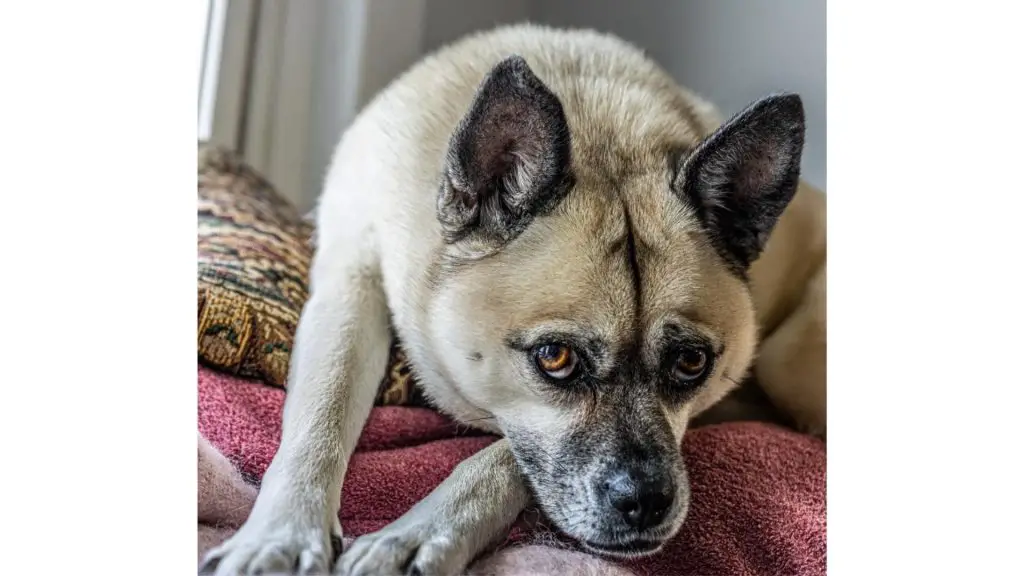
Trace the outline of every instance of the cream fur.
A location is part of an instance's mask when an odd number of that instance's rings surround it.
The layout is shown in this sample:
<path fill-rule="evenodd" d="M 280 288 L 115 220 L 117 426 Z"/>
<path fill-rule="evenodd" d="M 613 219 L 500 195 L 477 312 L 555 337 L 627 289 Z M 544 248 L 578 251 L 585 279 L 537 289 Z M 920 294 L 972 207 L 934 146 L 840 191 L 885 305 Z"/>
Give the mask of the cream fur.
<path fill-rule="evenodd" d="M 282 441 L 248 521 L 233 538 L 210 554 L 216 574 L 252 573 L 261 570 L 326 570 L 331 562 L 330 535 L 340 531 L 336 515 L 347 462 L 369 412 L 386 359 L 390 323 L 402 339 L 427 395 L 452 416 L 497 433 L 511 420 L 554 439 L 590 417 L 550 401 L 518 368 L 502 340 L 508 328 L 549 326 L 560 318 L 584 318 L 612 341 L 628 336 L 634 321 L 649 322 L 652 331 L 674 310 L 685 309 L 696 327 L 718 337 L 726 351 L 708 388 L 681 409 L 662 408 L 677 442 L 690 418 L 721 399 L 754 362 L 759 322 L 766 340 L 754 369 L 766 393 L 805 427 L 824 434 L 824 195 L 803 185 L 752 272 L 752 295 L 697 241 L 694 215 L 665 193 L 668 174 L 663 153 L 672 146 L 693 147 L 722 122 L 712 106 L 683 89 L 636 48 L 609 35 L 519 25 L 475 35 L 427 57 L 374 99 L 345 133 L 334 156 L 317 212 L 318 234 L 309 301 L 302 313 L 292 362 Z M 578 175 L 577 188 L 551 218 L 535 221 L 511 247 L 452 274 L 443 263 L 461 248 L 443 245 L 436 216 L 438 180 L 450 135 L 472 101 L 477 86 L 496 62 L 517 52 L 564 103 L 573 138 L 573 165 Z M 429 573 L 456 573 L 503 532 L 530 497 L 506 440 L 464 462 L 442 486 L 395 524 L 358 540 L 337 564 L 341 574 L 379 574 L 399 570 L 409 558 Z M 659 257 L 646 265 L 644 318 L 629 317 L 627 272 L 596 262 L 624 231 L 624 210 L 631 214 L 639 235 Z M 677 530 L 686 509 L 679 509 L 667 533 Z M 609 152 L 607 142 L 632 143 Z M 606 187 L 620 181 L 629 194 Z"/>

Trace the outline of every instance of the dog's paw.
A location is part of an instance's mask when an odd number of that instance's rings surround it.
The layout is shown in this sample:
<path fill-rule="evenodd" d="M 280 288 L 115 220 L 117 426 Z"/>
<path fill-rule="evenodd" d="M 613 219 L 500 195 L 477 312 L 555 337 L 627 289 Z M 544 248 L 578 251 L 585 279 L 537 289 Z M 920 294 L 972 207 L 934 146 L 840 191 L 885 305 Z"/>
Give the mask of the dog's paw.
<path fill-rule="evenodd" d="M 393 524 L 380 531 L 357 538 L 340 557 L 335 570 L 335 575 L 350 576 L 396 576 L 405 575 L 428 576 L 449 576 L 463 573 L 470 559 L 464 546 L 460 545 L 459 539 L 445 530 L 429 524 L 417 524 L 407 525 Z"/>
<path fill-rule="evenodd" d="M 226 576 L 257 574 L 329 574 L 334 558 L 341 549 L 340 530 L 315 527 L 302 527 L 287 524 L 267 529 L 260 529 L 254 526 L 243 526 L 241 530 L 222 544 L 209 552 L 204 559 L 199 571 L 201 575 Z"/>

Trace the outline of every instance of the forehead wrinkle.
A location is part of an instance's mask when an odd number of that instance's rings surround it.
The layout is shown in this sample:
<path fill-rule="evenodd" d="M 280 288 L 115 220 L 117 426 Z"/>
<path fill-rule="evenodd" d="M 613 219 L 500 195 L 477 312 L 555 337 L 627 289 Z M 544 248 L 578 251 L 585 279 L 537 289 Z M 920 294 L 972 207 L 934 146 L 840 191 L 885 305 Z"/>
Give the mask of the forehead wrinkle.
<path fill-rule="evenodd" d="M 634 215 L 632 231 L 634 239 L 638 281 L 637 336 L 642 349 L 646 350 L 660 341 L 657 328 L 669 316 L 685 311 L 684 317 L 704 323 L 703 314 L 696 300 L 701 285 L 702 251 L 693 237 L 690 222 L 679 218 L 678 200 L 669 193 L 669 174 L 651 174 L 644 177 L 630 180 L 621 195 L 629 214 Z"/>
<path fill-rule="evenodd" d="M 547 301 L 557 309 L 535 310 L 531 320 L 551 314 L 576 317 L 581 324 L 592 328 L 607 343 L 610 356 L 615 357 L 629 349 L 640 355 L 647 348 L 649 329 L 661 313 L 687 304 L 693 288 L 687 263 L 696 254 L 683 238 L 688 226 L 676 226 L 679 212 L 669 191 L 670 176 L 665 162 L 660 162 L 658 171 L 652 168 L 613 178 L 603 171 L 595 171 L 592 166 L 578 166 L 575 185 L 555 217 L 539 219 L 548 232 L 542 235 L 549 242 L 563 243 L 562 249 L 574 253 L 578 266 L 575 270 L 555 269 L 546 284 L 552 295 L 569 288 L 570 298 L 552 298 Z M 550 245 L 533 249 L 548 253 Z"/>
<path fill-rule="evenodd" d="M 669 175 L 648 170 L 645 174 L 611 180 L 602 174 L 582 173 L 571 196 L 575 195 L 576 207 L 584 216 L 575 220 L 578 227 L 574 235 L 588 245 L 588 281 L 603 294 L 610 308 L 597 311 L 613 322 L 609 344 L 613 356 L 621 358 L 623 353 L 642 357 L 646 335 L 645 308 L 649 308 L 648 298 L 660 292 L 647 277 L 649 270 L 657 270 L 661 265 L 663 247 L 672 243 L 665 241 L 670 233 L 662 229 L 670 220 L 658 211 L 669 207 L 651 198 L 661 194 L 668 195 Z M 629 278 L 625 283 L 618 278 Z"/>
<path fill-rule="evenodd" d="M 590 173 L 579 179 L 569 196 L 570 202 L 559 218 L 558 231 L 549 240 L 564 243 L 564 249 L 572 253 L 577 264 L 575 268 L 555 270 L 552 277 L 562 279 L 558 284 L 567 283 L 578 296 L 574 302 L 555 302 L 556 306 L 572 309 L 574 321 L 585 327 L 606 346 L 607 358 L 611 358 L 622 345 L 623 336 L 630 336 L 634 313 L 631 306 L 634 296 L 627 262 L 620 254 L 628 231 L 621 204 L 615 200 L 614 194 L 605 183 Z"/>
<path fill-rule="evenodd" d="M 632 327 L 635 323 L 636 310 L 633 304 L 635 297 L 635 290 L 632 271 L 627 258 L 629 239 L 629 233 L 627 229 L 602 247 L 600 258 L 596 259 L 590 271 L 590 281 L 604 302 L 599 313 L 610 320 L 608 332 L 605 336 L 613 354 L 632 338 Z"/>
<path fill-rule="evenodd" d="M 634 319 L 640 319 L 643 306 L 643 278 L 640 266 L 638 251 L 644 248 L 638 242 L 635 226 L 630 211 L 629 206 L 624 200 L 620 200 L 622 206 L 626 229 L 625 256 L 628 270 L 632 280 L 634 304 Z"/>

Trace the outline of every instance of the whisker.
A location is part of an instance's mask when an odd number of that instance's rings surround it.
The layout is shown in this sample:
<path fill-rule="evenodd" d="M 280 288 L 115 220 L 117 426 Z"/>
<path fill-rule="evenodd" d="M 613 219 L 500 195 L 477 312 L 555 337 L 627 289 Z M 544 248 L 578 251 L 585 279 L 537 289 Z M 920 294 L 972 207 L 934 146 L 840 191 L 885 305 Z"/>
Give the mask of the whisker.
<path fill-rule="evenodd" d="M 569 477 L 572 477 L 572 471 L 558 458 L 554 455 L 546 451 L 546 449 L 539 445 L 536 446 L 538 453 L 549 467 L 554 471 Z"/>
<path fill-rule="evenodd" d="M 742 384 L 738 381 L 727 375 L 723 375 L 723 378 L 739 386 Z"/>
<path fill-rule="evenodd" d="M 496 420 L 496 417 L 492 416 L 486 416 L 488 417 L 484 417 L 466 420 L 461 420 L 460 423 L 462 423 L 466 424 L 480 421 L 491 420 Z"/>
<path fill-rule="evenodd" d="M 485 417 L 477 418 L 465 420 L 460 420 L 455 422 L 456 433 L 459 433 L 460 426 L 465 426 L 465 429 L 468 430 L 472 428 L 471 424 L 478 422 L 489 421 L 496 421 L 496 417 L 492 416 Z"/>

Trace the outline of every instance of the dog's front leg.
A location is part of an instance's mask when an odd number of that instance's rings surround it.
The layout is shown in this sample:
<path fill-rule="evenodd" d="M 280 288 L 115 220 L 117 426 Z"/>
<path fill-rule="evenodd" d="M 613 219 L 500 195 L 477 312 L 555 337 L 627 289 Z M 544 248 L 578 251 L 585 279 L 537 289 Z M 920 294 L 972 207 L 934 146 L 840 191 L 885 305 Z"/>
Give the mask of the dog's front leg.
<path fill-rule="evenodd" d="M 254 507 L 246 523 L 234 536 L 207 556 L 203 570 L 217 574 L 327 573 L 333 560 L 332 535 L 340 539 L 339 509 L 341 487 L 348 461 L 369 413 L 385 369 L 389 340 L 386 305 L 375 267 L 354 260 L 353 251 L 320 251 L 311 276 L 311 296 L 304 308 L 297 331 L 283 419 L 282 442 L 265 475 Z"/>
<path fill-rule="evenodd" d="M 427 576 L 448 576 L 461 574 L 476 555 L 502 536 L 529 501 L 529 493 L 506 440 L 502 439 L 461 463 L 444 482 L 403 516 L 380 531 L 358 538 L 340 558 L 336 572 L 347 576 L 417 574 Z"/>

